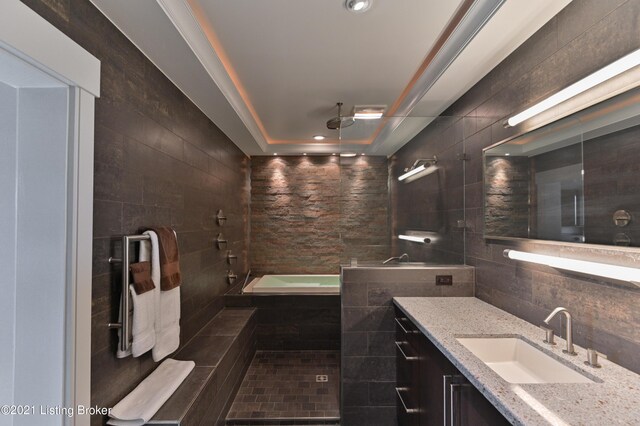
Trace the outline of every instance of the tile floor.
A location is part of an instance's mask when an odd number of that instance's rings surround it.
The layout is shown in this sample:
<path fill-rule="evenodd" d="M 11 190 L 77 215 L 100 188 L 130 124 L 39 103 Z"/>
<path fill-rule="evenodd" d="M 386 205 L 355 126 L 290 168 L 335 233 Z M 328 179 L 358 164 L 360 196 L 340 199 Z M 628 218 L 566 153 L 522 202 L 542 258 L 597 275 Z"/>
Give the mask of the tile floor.
<path fill-rule="evenodd" d="M 340 358 L 339 351 L 258 351 L 247 372 L 227 417 L 227 425 L 272 425 L 276 424 L 301 425 L 338 424 L 340 416 L 339 411 L 340 369 L 339 362 Z M 329 381 L 317 382 L 317 375 L 325 375 Z"/>

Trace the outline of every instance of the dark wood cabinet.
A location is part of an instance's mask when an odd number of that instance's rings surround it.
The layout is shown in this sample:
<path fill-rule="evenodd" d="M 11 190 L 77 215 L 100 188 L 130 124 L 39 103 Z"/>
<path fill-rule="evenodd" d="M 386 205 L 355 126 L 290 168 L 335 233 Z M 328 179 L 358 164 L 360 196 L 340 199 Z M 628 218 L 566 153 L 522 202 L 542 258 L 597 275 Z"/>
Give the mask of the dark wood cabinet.
<path fill-rule="evenodd" d="M 397 396 L 398 422 L 399 426 L 429 426 L 433 425 L 458 426 L 493 426 L 508 425 L 509 423 L 498 411 L 457 369 L 428 338 L 424 336 L 412 322 L 402 314 L 401 310 L 396 310 Z"/>

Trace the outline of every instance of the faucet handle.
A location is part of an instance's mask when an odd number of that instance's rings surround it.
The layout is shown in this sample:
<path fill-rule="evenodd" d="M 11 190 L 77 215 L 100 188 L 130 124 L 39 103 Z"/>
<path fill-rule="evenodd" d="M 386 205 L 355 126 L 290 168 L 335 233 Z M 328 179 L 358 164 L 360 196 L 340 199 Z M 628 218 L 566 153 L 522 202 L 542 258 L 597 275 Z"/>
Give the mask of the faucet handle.
<path fill-rule="evenodd" d="M 545 338 L 543 342 L 550 345 L 556 345 L 555 341 L 554 340 L 555 335 L 553 329 L 547 327 L 541 326 L 540 328 L 545 331 Z"/>
<path fill-rule="evenodd" d="M 590 366 L 594 368 L 601 368 L 601 366 L 598 362 L 598 356 L 600 356 L 605 359 L 607 359 L 607 356 L 595 350 L 595 349 L 590 348 L 588 349 L 587 350 L 587 360 L 583 363 L 586 365 Z"/>

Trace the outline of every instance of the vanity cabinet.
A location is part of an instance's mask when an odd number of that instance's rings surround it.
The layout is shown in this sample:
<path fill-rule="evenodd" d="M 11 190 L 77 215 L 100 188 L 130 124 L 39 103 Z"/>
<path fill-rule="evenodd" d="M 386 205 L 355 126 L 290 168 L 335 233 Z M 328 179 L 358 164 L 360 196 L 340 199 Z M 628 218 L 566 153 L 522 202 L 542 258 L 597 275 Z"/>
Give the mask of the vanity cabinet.
<path fill-rule="evenodd" d="M 493 426 L 508 425 L 509 423 L 498 411 L 457 369 L 440 351 L 400 310 L 396 308 L 396 330 L 397 384 L 396 390 L 398 425 L 403 426 L 429 426 L 433 425 L 472 426 Z"/>

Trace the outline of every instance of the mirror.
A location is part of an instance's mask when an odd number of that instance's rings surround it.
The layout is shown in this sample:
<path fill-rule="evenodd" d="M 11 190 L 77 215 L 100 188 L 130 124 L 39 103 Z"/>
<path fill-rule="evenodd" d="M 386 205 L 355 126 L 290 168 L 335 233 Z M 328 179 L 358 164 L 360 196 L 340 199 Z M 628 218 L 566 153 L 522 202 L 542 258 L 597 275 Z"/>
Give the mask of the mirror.
<path fill-rule="evenodd" d="M 504 239 L 523 238 L 569 242 L 626 246 L 640 246 L 640 146 L 640 89 L 634 89 L 548 125 L 484 149 L 484 226 L 485 238 Z"/>

